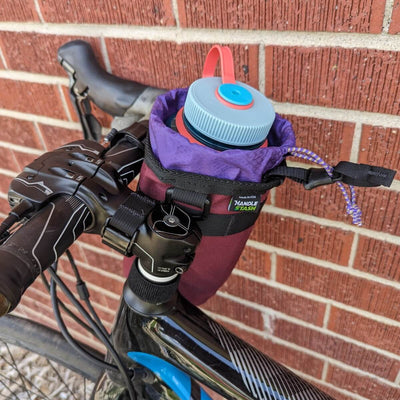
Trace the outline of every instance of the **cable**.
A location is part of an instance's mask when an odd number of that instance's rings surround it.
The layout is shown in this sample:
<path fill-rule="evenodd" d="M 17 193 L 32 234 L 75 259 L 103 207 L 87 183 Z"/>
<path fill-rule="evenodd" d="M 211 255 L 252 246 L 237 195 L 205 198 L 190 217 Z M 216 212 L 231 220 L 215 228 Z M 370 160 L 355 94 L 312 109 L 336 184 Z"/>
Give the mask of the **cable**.
<path fill-rule="evenodd" d="M 110 336 L 92 305 L 89 299 L 90 295 L 85 283 L 82 279 L 73 257 L 69 249 L 65 251 L 69 261 L 72 269 L 75 275 L 76 281 L 76 288 L 81 300 L 85 302 L 93 318 L 105 336 L 109 337 Z"/>
<path fill-rule="evenodd" d="M 95 334 L 91 327 L 88 325 L 80 318 L 67 307 L 63 301 L 58 298 L 57 299 L 57 304 L 77 323 L 94 336 L 95 336 Z M 49 294 L 51 295 L 51 287 L 49 282 L 43 272 L 41 274 L 41 278 L 44 285 Z"/>
<path fill-rule="evenodd" d="M 61 289 L 74 306 L 75 306 L 82 315 L 93 329 L 96 335 L 104 344 L 117 365 L 118 368 L 122 376 L 130 396 L 132 400 L 136 399 L 135 391 L 131 380 L 130 371 L 126 368 L 121 359 L 108 338 L 97 325 L 88 312 L 82 306 L 62 280 L 52 268 L 49 268 L 49 272 L 52 278 L 55 282 Z"/>
<path fill-rule="evenodd" d="M 60 301 L 57 297 L 56 290 L 56 284 L 54 279 L 51 279 L 50 286 L 50 292 L 53 309 L 56 321 L 63 335 L 69 344 L 76 350 L 85 357 L 89 358 L 93 362 L 99 367 L 104 369 L 108 369 L 114 371 L 118 371 L 117 367 L 104 361 L 104 360 L 99 359 L 85 349 L 81 346 L 76 341 L 70 334 L 65 324 L 61 315 L 59 305 Z M 56 262 L 49 268 L 56 269 Z M 93 332 L 92 328 L 89 330 Z"/>

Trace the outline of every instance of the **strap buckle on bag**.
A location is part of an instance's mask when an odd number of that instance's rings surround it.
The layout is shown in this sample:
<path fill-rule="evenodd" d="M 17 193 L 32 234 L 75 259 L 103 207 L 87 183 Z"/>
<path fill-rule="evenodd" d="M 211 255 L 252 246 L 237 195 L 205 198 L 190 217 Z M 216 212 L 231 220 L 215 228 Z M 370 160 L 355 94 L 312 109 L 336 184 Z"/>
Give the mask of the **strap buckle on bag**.
<path fill-rule="evenodd" d="M 171 187 L 166 191 L 165 202 L 170 204 L 175 202 L 180 203 L 179 205 L 182 209 L 182 205 L 187 206 L 189 209 L 191 217 L 200 219 L 204 219 L 208 216 L 210 212 L 211 202 L 207 194 L 186 190 L 181 189 L 176 187 Z"/>

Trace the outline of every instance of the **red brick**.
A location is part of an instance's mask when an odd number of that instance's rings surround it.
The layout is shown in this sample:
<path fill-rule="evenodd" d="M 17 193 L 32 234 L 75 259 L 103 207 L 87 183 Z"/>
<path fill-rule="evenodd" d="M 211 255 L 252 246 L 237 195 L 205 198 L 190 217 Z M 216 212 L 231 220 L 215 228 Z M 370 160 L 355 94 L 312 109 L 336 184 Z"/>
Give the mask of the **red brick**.
<path fill-rule="evenodd" d="M 0 21 L 40 21 L 36 11 L 35 7 L 34 0 L 3 0 L 0 9 Z"/>
<path fill-rule="evenodd" d="M 106 39 L 107 47 L 113 73 L 120 76 L 149 85 L 169 89 L 188 86 L 195 80 L 201 77 L 203 65 L 207 54 L 213 44 L 193 43 L 185 43 L 181 44 L 163 41 L 155 42 L 144 40 L 139 41 L 120 39 Z M 236 68 L 236 79 L 245 82 L 254 87 L 258 87 L 258 45 L 237 45 L 229 45 L 232 51 Z"/>
<path fill-rule="evenodd" d="M 273 309 L 316 325 L 322 325 L 325 312 L 325 304 L 305 298 L 255 281 L 246 279 L 235 275 L 231 275 L 227 282 L 222 286 L 221 291 L 226 292 L 238 297 Z"/>
<path fill-rule="evenodd" d="M 95 271 L 89 270 L 81 266 L 78 271 L 82 272 L 82 277 L 86 282 L 90 292 L 90 297 L 95 303 L 99 304 L 113 312 L 117 312 L 119 304 L 118 300 L 101 290 L 102 287 L 109 292 L 113 292 L 119 295 L 122 291 L 121 283 L 111 279 L 109 284 L 108 278 L 101 276 Z M 75 279 L 72 275 L 68 261 L 60 260 L 59 265 L 60 270 L 66 272 L 69 276 L 63 276 L 63 278 L 70 287 L 73 288 L 75 283 Z M 96 290 L 90 287 L 95 284 L 98 288 Z"/>
<path fill-rule="evenodd" d="M 2 213 L 6 215 L 9 213 L 10 209 L 10 208 L 9 204 L 7 200 L 3 198 L 0 198 L 0 213 Z"/>
<path fill-rule="evenodd" d="M 109 252 L 113 251 L 110 247 L 102 243 L 101 238 L 99 235 L 89 234 L 85 233 L 80 236 L 79 241 L 99 248 L 105 250 Z"/>
<path fill-rule="evenodd" d="M 397 80 L 400 73 L 400 52 L 384 51 L 372 49 L 360 49 L 330 48 L 316 47 L 312 48 L 298 47 L 270 46 L 266 48 L 266 95 L 277 101 L 350 109 L 399 115 L 400 113 L 399 107 L 400 99 L 397 92 Z"/>
<path fill-rule="evenodd" d="M 19 171 L 19 167 L 15 157 L 15 155 L 13 151 L 9 149 L 4 147 L 0 147 L 0 168 L 13 171 Z"/>
<path fill-rule="evenodd" d="M 104 254 L 100 254 L 92 251 L 86 248 L 82 248 L 83 251 L 87 260 L 88 264 L 94 267 L 117 275 L 122 276 L 122 270 L 123 272 L 122 264 L 122 260 L 117 259 Z"/>
<path fill-rule="evenodd" d="M 245 247 L 237 263 L 235 268 L 266 278 L 270 278 L 271 268 L 271 263 L 270 254 L 264 252 L 251 247 Z"/>
<path fill-rule="evenodd" d="M 296 288 L 361 309 L 396 320 L 400 318 L 400 291 L 386 285 L 381 284 L 371 280 L 356 277 L 345 273 L 322 267 L 298 260 L 284 257 L 278 257 L 277 264 L 277 272 L 276 277 L 277 281 Z M 331 284 L 335 281 L 335 285 Z"/>
<path fill-rule="evenodd" d="M 307 148 L 313 151 L 330 164 L 335 165 L 340 161 L 349 159 L 353 138 L 355 123 L 330 120 L 288 115 L 282 115 L 291 122 L 296 136 L 296 145 Z M 292 161 L 303 161 L 293 157 Z"/>
<path fill-rule="evenodd" d="M 39 127 L 47 148 L 47 150 L 52 150 L 57 148 L 67 143 L 74 141 L 83 139 L 83 135 L 82 132 L 76 130 L 72 130 L 64 128 L 47 125 L 39 124 Z"/>
<path fill-rule="evenodd" d="M 391 399 L 395 400 L 400 398 L 400 389 L 398 386 L 397 388 L 386 385 L 368 376 L 345 370 L 336 366 L 329 366 L 327 377 L 327 381 L 336 387 L 344 389 L 362 396 L 370 400 L 374 400 Z"/>
<path fill-rule="evenodd" d="M 37 133 L 35 128 L 32 122 L 20 120 L 12 118 L 6 117 L 0 117 L 0 141 L 8 142 L 22 146 L 30 147 L 32 148 L 43 149 L 43 145 L 40 140 Z"/>
<path fill-rule="evenodd" d="M 19 172 L 21 172 L 25 166 L 26 166 L 32 162 L 39 157 L 39 155 L 28 153 L 21 152 L 17 151 L 14 150 L 14 154 L 17 162 L 19 166 L 18 171 Z"/>
<path fill-rule="evenodd" d="M 376 126 L 363 125 L 362 130 L 362 135 L 360 145 L 359 162 L 376 165 L 397 170 L 398 171 L 400 168 L 400 160 L 398 156 L 400 152 L 400 129 L 396 128 L 387 128 Z M 397 173 L 396 179 L 399 179 L 400 175 Z"/>
<path fill-rule="evenodd" d="M 400 193 L 382 188 L 357 188 L 358 199 L 360 199 L 359 204 L 365 217 L 363 219 L 364 226 L 369 229 L 385 232 L 396 235 L 400 235 L 400 209 L 398 205 L 400 201 Z"/>
<path fill-rule="evenodd" d="M 175 21 L 172 12 L 170 0 L 153 0 L 149 1 L 143 0 L 104 0 L 100 1 L 92 0 L 85 0 L 84 2 L 77 0 L 72 0 L 65 3 L 55 0 L 39 0 L 43 16 L 46 22 L 112 24 L 119 25 L 123 24 L 132 25 L 157 25 L 168 26 L 175 25 Z"/>
<path fill-rule="evenodd" d="M 360 236 L 358 245 L 357 254 L 355 258 L 354 268 L 388 279 L 392 280 L 396 282 L 400 281 L 400 270 L 398 267 L 400 264 L 400 250 L 399 246 L 372 238 Z"/>
<path fill-rule="evenodd" d="M 8 192 L 9 186 L 13 178 L 7 175 L 4 175 L 0 174 L 0 192 L 4 193 L 2 194 L 7 194 Z M 2 158 L 0 154 L 0 160 Z M 17 175 L 17 174 L 18 173 L 14 174 Z M 0 153 L 1 155 L 1 150 Z"/>
<path fill-rule="evenodd" d="M 302 185 L 289 180 L 286 180 L 282 186 L 276 190 L 275 206 L 324 218 L 341 221 L 349 224 L 353 223 L 351 217 L 346 214 L 344 197 L 341 192 L 335 184 L 314 189 L 310 191 L 305 190 Z M 362 219 L 363 227 L 376 231 L 381 231 L 396 235 L 400 235 L 400 208 L 396 206 L 400 201 L 400 193 L 382 188 L 367 188 L 355 187 L 356 197 L 356 201 L 362 212 Z"/>
<path fill-rule="evenodd" d="M 389 29 L 389 33 L 392 34 L 396 34 L 400 32 L 400 2 L 399 0 L 395 0 L 393 3 L 393 8 L 391 17 L 391 21 Z"/>
<path fill-rule="evenodd" d="M 63 106 L 57 86 L 21 81 L 15 81 L 7 79 L 0 79 L 0 93 L 9 93 L 13 95 L 0 97 L 0 107 L 27 113 L 31 113 L 61 119 L 66 119 L 66 115 Z"/>
<path fill-rule="evenodd" d="M 291 1 L 281 0 L 269 1 L 257 0 L 232 2 L 228 0 L 220 1 L 198 0 L 194 1 L 184 0 L 178 0 L 179 13 L 181 25 L 185 27 L 220 29 L 233 29 L 295 31 L 307 31 L 362 32 L 381 33 L 384 11 L 384 3 L 377 1 L 365 1 L 357 0 L 350 3 L 344 0 L 320 2 L 315 0 L 305 3 L 300 0 Z"/>
<path fill-rule="evenodd" d="M 342 193 L 336 184 L 314 188 L 313 190 L 306 190 L 304 186 L 291 180 L 287 179 L 276 191 L 275 204 L 278 207 L 333 220 L 352 224 L 352 218 L 346 214 L 346 204 Z M 363 207 L 363 222 L 369 215 L 364 212 Z M 359 193 L 359 187 L 355 191 Z"/>
<path fill-rule="evenodd" d="M 320 383 L 315 383 L 314 381 L 315 386 L 316 386 L 325 393 L 329 395 L 335 399 L 336 400 L 354 400 L 354 398 L 352 397 L 350 397 L 336 390 L 329 386 L 325 386 L 324 384 Z"/>
<path fill-rule="evenodd" d="M 263 330 L 264 328 L 264 323 L 262 313 L 259 311 L 251 308 L 244 305 L 222 297 L 217 295 L 215 295 L 204 304 L 202 306 L 204 309 L 223 316 L 226 316 L 232 319 L 245 324 L 256 329 Z"/>
<path fill-rule="evenodd" d="M 338 361 L 389 380 L 395 380 L 400 369 L 400 362 L 396 360 L 376 352 L 343 340 L 325 333 L 324 333 L 280 319 L 276 319 L 274 325 L 273 335 L 289 342 L 308 349 L 331 358 Z"/>
<path fill-rule="evenodd" d="M 250 344 L 258 349 L 269 357 L 276 361 L 296 370 L 305 372 L 309 375 L 318 378 L 322 376 L 323 361 L 314 357 L 299 351 L 294 350 L 283 345 L 279 344 L 267 339 L 243 330 L 233 325 L 220 321 L 218 321 L 233 333 Z"/>
<path fill-rule="evenodd" d="M 91 111 L 93 115 L 97 118 L 100 123 L 102 127 L 109 128 L 113 119 L 111 115 L 106 113 L 98 107 L 91 101 Z M 77 114 L 74 106 L 72 103 L 69 93 L 69 88 L 63 87 L 62 89 L 63 91 L 72 120 L 79 123 L 79 118 Z M 80 137 L 82 138 L 83 133 Z"/>
<path fill-rule="evenodd" d="M 396 354 L 400 354 L 400 327 L 385 324 L 363 316 L 334 307 L 332 307 L 328 328 L 333 331 L 346 336 L 350 337 L 367 344 L 392 352 Z"/>
<path fill-rule="evenodd" d="M 301 220 L 262 212 L 251 235 L 251 239 L 281 248 L 287 249 L 294 252 L 310 256 L 337 263 L 341 265 L 347 265 L 349 259 L 350 251 L 354 234 L 351 232 L 346 232 L 336 228 L 320 226 L 311 222 Z M 334 246 L 328 245 L 334 243 Z"/>
<path fill-rule="evenodd" d="M 57 52 L 59 47 L 71 40 L 82 39 L 88 41 L 93 47 L 98 60 L 103 66 L 99 39 L 93 38 L 77 37 L 60 35 L 50 35 L 28 32 L 9 32 L 5 31 L 0 33 L 0 41 L 7 64 L 10 69 L 27 71 L 51 75 L 55 75 L 67 77 L 65 70 L 61 67 L 57 59 Z"/>

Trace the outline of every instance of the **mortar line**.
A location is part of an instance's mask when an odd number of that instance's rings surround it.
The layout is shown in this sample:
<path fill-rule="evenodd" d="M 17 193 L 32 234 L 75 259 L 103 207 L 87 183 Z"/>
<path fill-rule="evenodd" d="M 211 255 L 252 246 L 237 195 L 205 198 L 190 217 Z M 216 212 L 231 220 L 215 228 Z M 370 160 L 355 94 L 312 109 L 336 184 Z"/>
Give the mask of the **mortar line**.
<path fill-rule="evenodd" d="M 323 323 L 323 328 L 328 329 L 328 327 L 331 311 L 331 304 L 329 301 L 326 305 L 325 313 Z"/>
<path fill-rule="evenodd" d="M 250 333 L 252 333 L 263 338 L 268 338 L 271 342 L 286 346 L 295 350 L 312 356 L 320 360 L 324 361 L 328 361 L 332 364 L 349 371 L 356 372 L 356 373 L 378 381 L 389 386 L 394 387 L 398 387 L 395 383 L 386 379 L 372 374 L 372 373 L 359 369 L 320 353 L 298 345 L 275 336 L 266 336 L 264 331 L 260 331 L 254 328 L 249 327 L 242 323 L 232 319 L 228 317 L 222 316 L 212 312 L 206 311 L 211 317 L 238 327 L 239 328 Z"/>
<path fill-rule="evenodd" d="M 171 41 L 178 43 L 188 43 L 195 42 L 228 44 L 232 43 L 241 44 L 256 44 L 286 46 L 292 47 L 298 45 L 306 47 L 355 48 L 366 48 L 379 50 L 400 51 L 400 44 L 396 35 L 379 35 L 366 33 L 326 32 L 286 31 L 262 30 L 212 29 L 149 26 L 92 24 L 69 24 L 26 22 L 0 22 L 0 31 L 27 32 L 33 32 L 52 35 L 61 35 L 98 37 L 100 31 L 104 37 L 121 38 L 138 40 Z"/>
<path fill-rule="evenodd" d="M 24 81 L 28 82 L 45 84 L 54 85 L 60 84 L 66 86 L 68 86 L 69 81 L 68 78 L 60 77 L 61 76 L 47 75 L 43 74 L 24 71 L 14 70 L 10 70 L 0 70 L 0 78 L 13 80 L 18 81 Z"/>
<path fill-rule="evenodd" d="M 4 55 L 2 50 L 0 46 L 0 58 L 4 65 L 6 71 L 7 69 L 8 71 L 8 66 Z"/>
<path fill-rule="evenodd" d="M 394 4 L 394 0 L 386 0 L 384 12 L 384 15 L 382 27 L 382 32 L 388 35 L 390 26 L 393 8 Z"/>
<path fill-rule="evenodd" d="M 322 382 L 324 386 L 326 386 L 350 398 L 356 400 L 371 400 L 352 392 L 345 390 L 347 389 L 340 388 L 330 383 L 326 382 Z M 300 371 L 296 370 L 294 370 L 296 374 L 305 379 L 310 381 L 312 383 L 321 383 L 321 381 L 320 381 L 314 377 L 307 375 Z"/>
<path fill-rule="evenodd" d="M 366 273 L 360 270 L 354 269 L 350 269 L 347 267 L 323 260 L 309 256 L 304 255 L 282 248 L 280 248 L 251 240 L 248 240 L 247 243 L 248 246 L 265 252 L 272 253 L 286 257 L 306 262 L 320 267 L 347 274 L 354 277 L 371 281 L 379 283 L 384 285 L 389 286 L 395 289 L 400 289 L 400 283 L 384 279 L 372 274 Z"/>
<path fill-rule="evenodd" d="M 0 174 L 3 175 L 10 177 L 15 177 L 17 173 L 17 172 L 0 168 Z"/>
<path fill-rule="evenodd" d="M 45 151 L 47 151 L 48 150 L 43 136 L 40 128 L 38 123 L 37 122 L 33 122 L 34 127 L 41 143 Z"/>
<path fill-rule="evenodd" d="M 360 234 L 372 238 L 376 238 L 379 233 L 379 239 L 384 242 L 388 242 L 393 244 L 400 245 L 400 237 L 389 233 L 371 230 L 370 229 L 347 224 L 344 222 L 332 220 L 327 219 L 309 214 L 305 214 L 300 212 L 281 208 L 276 206 L 268 205 L 264 205 L 262 212 L 268 213 L 274 215 L 278 215 L 284 217 L 288 217 L 302 220 L 303 221 L 312 222 L 322 226 L 324 226 Z"/>
<path fill-rule="evenodd" d="M 112 70 L 108 52 L 106 44 L 105 39 L 102 35 L 100 38 L 100 43 L 101 51 L 102 55 L 106 70 L 108 73 L 112 74 Z"/>
<path fill-rule="evenodd" d="M 265 46 L 260 44 L 259 47 L 259 61 L 258 65 L 259 79 L 259 90 L 261 93 L 265 93 L 265 79 L 266 81 L 265 72 Z"/>
<path fill-rule="evenodd" d="M 303 327 L 317 331 L 326 335 L 337 338 L 365 349 L 395 360 L 400 361 L 400 355 L 395 354 L 383 349 L 377 348 L 373 346 L 342 335 L 305 321 L 265 306 L 262 306 L 258 304 L 238 297 L 222 291 L 218 291 L 217 295 L 259 311 L 268 315 L 273 315 L 284 320 Z"/>
<path fill-rule="evenodd" d="M 69 107 L 68 106 L 66 99 L 64 95 L 64 93 L 60 84 L 57 85 L 61 100 L 63 107 L 68 119 L 68 121 L 71 121 L 72 123 L 72 118 Z"/>
<path fill-rule="evenodd" d="M 38 149 L 29 147 L 25 147 L 20 145 L 17 145 L 12 143 L 1 141 L 0 142 L 0 147 L 6 148 L 20 152 L 26 153 L 40 156 L 39 155 L 43 154 L 44 149 Z"/>
<path fill-rule="evenodd" d="M 400 370 L 395 380 L 395 383 L 398 385 L 400 385 Z"/>
<path fill-rule="evenodd" d="M 45 21 L 42 14 L 39 3 L 38 4 L 38 0 L 34 0 L 34 3 L 36 11 L 39 17 L 39 20 L 42 22 L 40 23 L 45 23 Z"/>
<path fill-rule="evenodd" d="M 120 294 L 117 294 L 103 287 L 97 285 L 89 281 L 85 281 L 88 288 L 98 292 L 105 295 L 110 298 L 114 300 L 120 300 Z M 59 276 L 68 280 L 73 280 L 74 278 L 70 275 L 62 271 L 58 271 Z"/>
<path fill-rule="evenodd" d="M 357 233 L 355 233 L 352 244 L 350 252 L 348 267 L 349 269 L 353 270 L 358 248 L 359 238 L 359 234 Z"/>
<path fill-rule="evenodd" d="M 326 107 L 315 105 L 310 105 L 294 103 L 282 103 L 271 100 L 276 112 L 283 114 L 309 117 L 327 120 L 332 120 L 377 126 L 377 121 L 379 121 L 379 126 L 394 128 L 400 126 L 400 116 L 388 114 L 364 111 L 343 109 Z M 53 85 L 59 84 L 68 87 L 69 83 L 68 78 L 59 76 L 47 75 L 23 71 L 11 70 L 0 70 L 0 78 L 37 83 Z M 263 82 L 258 82 L 265 85 L 265 70 Z"/>
<path fill-rule="evenodd" d="M 329 365 L 329 363 L 326 359 L 324 362 L 322 373 L 321 376 L 321 380 L 324 382 L 326 382 Z"/>
<path fill-rule="evenodd" d="M 79 241 L 80 246 L 85 249 L 85 248 L 93 252 L 101 255 L 105 255 L 116 259 L 121 261 L 123 260 L 123 256 L 121 254 L 115 253 L 109 250 L 105 250 L 101 248 L 94 245 L 89 244 L 81 241 Z"/>
<path fill-rule="evenodd" d="M 347 305 L 336 300 L 331 299 L 312 293 L 303 291 L 303 290 L 277 282 L 272 282 L 268 280 L 241 270 L 235 269 L 231 274 L 253 281 L 260 283 L 268 287 L 276 288 L 292 294 L 325 304 L 329 301 L 334 306 L 355 314 L 361 315 L 364 317 L 383 324 L 396 327 L 400 327 L 400 322 L 390 318 L 356 307 Z"/>
<path fill-rule="evenodd" d="M 395 128 L 400 125 L 400 116 L 381 113 L 375 113 L 367 111 L 363 111 L 347 109 L 332 108 L 315 105 L 311 105 L 295 103 L 284 103 L 275 101 L 271 101 L 276 111 L 281 114 L 310 117 L 327 120 L 331 120 L 363 124 L 375 126 L 381 126 Z"/>
<path fill-rule="evenodd" d="M 67 121 L 41 115 L 34 114 L 0 108 L 0 116 L 10 117 L 11 118 L 34 122 L 42 123 L 42 124 L 74 130 L 80 130 L 81 128 L 80 124 L 76 122 Z"/>
<path fill-rule="evenodd" d="M 270 256 L 271 263 L 271 267 L 270 280 L 272 281 L 276 281 L 277 271 L 277 257 L 276 253 L 271 253 Z"/>
<path fill-rule="evenodd" d="M 177 0 L 171 0 L 171 5 L 173 13 L 176 23 L 176 28 L 180 29 L 181 28 L 179 16 L 179 10 L 177 2 Z"/>
<path fill-rule="evenodd" d="M 354 130 L 354 132 L 351 150 L 350 155 L 350 161 L 356 163 L 358 162 L 360 152 L 361 148 L 360 148 L 362 133 L 362 123 L 358 122 L 356 122 Z"/>

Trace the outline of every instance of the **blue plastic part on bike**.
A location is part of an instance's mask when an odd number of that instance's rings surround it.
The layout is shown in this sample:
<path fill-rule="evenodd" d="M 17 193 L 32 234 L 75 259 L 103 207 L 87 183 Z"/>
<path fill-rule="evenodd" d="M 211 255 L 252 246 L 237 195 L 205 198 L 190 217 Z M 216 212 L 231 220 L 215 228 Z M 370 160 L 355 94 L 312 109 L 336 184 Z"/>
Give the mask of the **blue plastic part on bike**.
<path fill-rule="evenodd" d="M 218 87 L 218 93 L 223 99 L 229 103 L 241 106 L 245 106 L 249 105 L 253 101 L 253 97 L 249 90 L 243 87 L 236 84 L 229 83 L 225 83 Z"/>
<path fill-rule="evenodd" d="M 190 376 L 176 367 L 161 358 L 146 353 L 138 352 L 128 352 L 127 355 L 133 360 L 139 364 L 151 370 L 158 378 L 164 382 L 179 396 L 181 400 L 190 400 L 191 396 L 191 380 Z M 212 400 L 212 398 L 201 388 L 201 400 Z"/>

